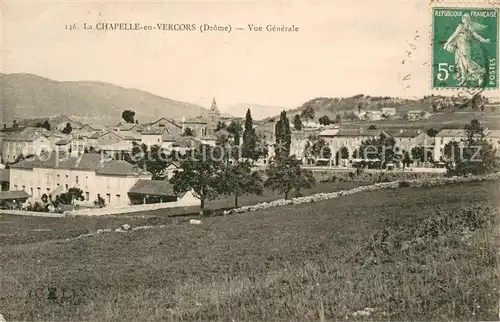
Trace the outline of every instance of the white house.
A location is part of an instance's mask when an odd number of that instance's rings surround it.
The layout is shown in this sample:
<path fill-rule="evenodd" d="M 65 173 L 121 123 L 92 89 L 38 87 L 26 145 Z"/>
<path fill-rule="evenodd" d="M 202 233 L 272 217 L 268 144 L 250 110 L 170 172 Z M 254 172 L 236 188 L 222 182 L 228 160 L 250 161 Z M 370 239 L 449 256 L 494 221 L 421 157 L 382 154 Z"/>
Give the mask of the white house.
<path fill-rule="evenodd" d="M 435 135 L 434 156 L 434 160 L 439 161 L 443 157 L 444 149 L 445 145 L 453 141 L 459 142 L 466 138 L 465 131 L 462 129 L 444 129 L 439 132 Z"/>
<path fill-rule="evenodd" d="M 20 133 L 13 133 L 4 137 L 2 144 L 2 161 L 7 163 L 9 162 L 13 162 L 22 154 L 23 156 L 32 155 L 38 155 L 46 151 L 50 151 L 54 150 L 54 145 L 41 130 L 40 132 Z"/>
<path fill-rule="evenodd" d="M 43 194 L 50 195 L 61 189 L 66 192 L 70 188 L 78 188 L 82 190 L 85 199 L 84 203 L 91 204 L 100 197 L 105 200 L 106 205 L 117 206 L 129 205 L 128 191 L 140 179 L 151 179 L 151 174 L 124 161 L 108 159 L 99 154 L 83 154 L 79 157 L 67 156 L 62 158 L 55 152 L 46 158 L 34 157 L 19 162 L 11 166 L 10 181 L 10 190 L 22 190 L 28 193 L 32 198 L 41 198 Z"/>
<path fill-rule="evenodd" d="M 331 159 L 335 160 L 336 164 L 347 163 L 342 161 L 342 159 L 349 160 L 353 159 L 353 152 L 357 150 L 363 141 L 376 138 L 382 135 L 389 136 L 386 132 L 378 130 L 346 128 L 348 129 L 332 130 L 326 130 L 320 133 L 318 136 L 324 138 L 329 145 L 332 153 Z M 348 158 L 341 158 L 341 150 L 347 150 Z"/>
<path fill-rule="evenodd" d="M 427 148 L 429 153 L 433 153 L 434 147 L 434 138 L 430 137 L 423 131 L 419 129 L 397 129 L 395 130 L 386 130 L 386 134 L 387 133 L 394 139 L 395 143 L 395 147 L 403 151 L 411 152 L 414 147 L 423 147 Z"/>

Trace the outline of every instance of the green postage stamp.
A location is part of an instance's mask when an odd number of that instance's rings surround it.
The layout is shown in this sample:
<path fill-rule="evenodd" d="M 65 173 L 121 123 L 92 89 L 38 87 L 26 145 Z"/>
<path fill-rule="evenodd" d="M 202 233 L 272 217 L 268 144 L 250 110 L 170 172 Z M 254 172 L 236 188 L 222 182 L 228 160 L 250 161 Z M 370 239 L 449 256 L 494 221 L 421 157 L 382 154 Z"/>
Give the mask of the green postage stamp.
<path fill-rule="evenodd" d="M 498 88 L 498 8 L 460 8 L 448 7 L 444 8 L 434 7 L 432 11 L 432 88 L 475 88 L 494 89 Z"/>

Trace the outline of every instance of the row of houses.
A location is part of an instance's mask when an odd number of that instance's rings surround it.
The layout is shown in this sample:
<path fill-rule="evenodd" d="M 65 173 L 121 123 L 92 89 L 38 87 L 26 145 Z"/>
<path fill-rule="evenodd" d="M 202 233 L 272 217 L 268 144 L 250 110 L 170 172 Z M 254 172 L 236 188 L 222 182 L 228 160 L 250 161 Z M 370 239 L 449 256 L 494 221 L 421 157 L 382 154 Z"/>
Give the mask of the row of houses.
<path fill-rule="evenodd" d="M 77 188 L 82 190 L 84 199 L 80 204 L 86 206 L 92 206 L 100 199 L 104 201 L 104 205 L 115 206 L 122 206 L 155 202 L 166 202 L 195 200 L 194 196 L 190 193 L 179 195 L 174 194 L 172 185 L 168 181 L 156 180 L 151 180 L 152 175 L 147 171 L 124 161 L 105 157 L 99 154 L 83 154 L 79 156 L 68 156 L 61 158 L 56 154 L 47 154 L 47 159 L 42 156 L 30 158 L 13 164 L 10 168 L 10 191 L 22 191 L 35 200 L 40 199 L 44 195 L 53 198 L 62 193 L 66 192 L 71 188 Z"/>
<path fill-rule="evenodd" d="M 65 116 L 56 117 L 48 120 L 38 119 L 14 123 L 12 128 L 5 128 L 0 134 L 2 163 L 10 168 L 1 170 L 7 185 L 2 180 L 2 190 L 10 190 L 1 194 L 0 199 L 20 197 L 39 199 L 44 195 L 55 198 L 59 194 L 66 192 L 71 188 L 82 189 L 84 198 L 83 205 L 92 206 L 97 200 L 103 200 L 107 206 L 123 206 L 133 204 L 176 201 L 180 205 L 189 205 L 198 202 L 191 192 L 180 195 L 174 194 L 172 185 L 166 180 L 152 180 L 152 175 L 147 171 L 122 160 L 115 159 L 109 156 L 119 152 L 130 152 L 134 144 L 144 144 L 149 147 L 154 145 L 171 150 L 185 151 L 201 144 L 216 145 L 215 127 L 221 118 L 214 98 L 208 116 L 175 121 L 166 117 L 147 124 L 118 124 L 112 127 L 104 127 L 88 124 L 81 124 Z M 187 137 L 182 135 L 189 126 L 194 136 Z M 68 134 L 61 133 L 68 123 L 73 130 Z M 172 175 L 171 167 L 176 168 L 175 164 L 170 164 L 167 179 Z M 98 150 L 103 153 L 89 153 Z"/>
<path fill-rule="evenodd" d="M 316 136 L 325 140 L 331 152 L 330 163 L 336 165 L 350 163 L 344 161 L 350 161 L 356 157 L 352 154 L 361 146 L 362 142 L 371 139 L 375 139 L 381 136 L 391 137 L 394 141 L 394 149 L 397 150 L 410 152 L 414 147 L 422 147 L 426 149 L 428 155 L 432 154 L 432 159 L 437 162 L 442 160 L 445 145 L 453 141 L 459 142 L 467 138 L 463 129 L 443 129 L 433 137 L 429 136 L 426 132 L 420 129 L 392 129 L 390 128 L 382 130 L 359 128 L 331 128 L 329 129 L 310 131 L 293 131 L 290 150 L 290 153 L 296 155 L 299 159 L 307 160 L 304 152 L 308 141 L 311 136 Z M 499 153 L 500 141 L 500 130 L 491 130 L 485 129 L 485 138 Z M 346 150 L 348 155 L 347 160 L 338 160 L 337 152 L 341 150 Z M 267 139 L 270 146 L 274 143 L 273 139 Z M 271 148 L 269 157 L 273 157 L 274 152 Z"/>

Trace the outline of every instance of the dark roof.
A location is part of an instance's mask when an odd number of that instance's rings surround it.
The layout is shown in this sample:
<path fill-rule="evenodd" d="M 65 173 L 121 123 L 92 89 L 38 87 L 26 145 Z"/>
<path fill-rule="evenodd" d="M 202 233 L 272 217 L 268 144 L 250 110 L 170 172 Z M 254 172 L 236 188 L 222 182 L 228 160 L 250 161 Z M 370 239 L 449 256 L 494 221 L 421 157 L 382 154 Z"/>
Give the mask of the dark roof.
<path fill-rule="evenodd" d="M 4 191 L 0 192 L 0 200 L 17 199 L 26 199 L 30 197 L 30 195 L 25 192 L 26 191 L 20 190 L 18 191 Z"/>
<path fill-rule="evenodd" d="M 53 168 L 73 170 L 88 170 L 93 171 L 99 168 L 106 160 L 102 159 L 101 154 L 90 154 L 86 153 L 79 156 L 62 157 L 56 153 L 51 153 L 49 158 L 45 158 L 42 156 L 37 156 L 23 160 L 12 165 L 11 168 L 19 168 L 30 169 L 34 167 L 39 168 Z"/>
<path fill-rule="evenodd" d="M 98 174 L 109 175 L 125 175 L 129 176 L 148 175 L 152 174 L 125 161 L 107 158 L 100 154 L 85 153 L 77 157 L 76 156 L 62 157 L 55 153 L 51 153 L 49 159 L 35 156 L 11 165 L 11 169 L 22 169 L 43 168 L 61 169 L 87 171 L 94 171 Z"/>
<path fill-rule="evenodd" d="M 158 127 L 160 128 L 147 128 L 142 131 L 142 134 L 145 135 L 162 135 L 166 130 L 166 128 L 162 127 L 164 128 Z"/>
<path fill-rule="evenodd" d="M 163 180 L 151 180 L 139 179 L 135 185 L 130 188 L 129 193 L 141 194 L 146 195 L 169 196 L 176 196 L 173 190 L 173 185 L 168 182 L 169 181 Z"/>
<path fill-rule="evenodd" d="M 123 175 L 132 176 L 147 175 L 151 175 L 151 173 L 140 168 L 125 161 L 119 160 L 109 160 L 96 170 L 96 174 L 107 175 Z"/>
<path fill-rule="evenodd" d="M 42 136 L 46 136 L 48 132 L 44 129 L 32 130 L 32 128 L 26 128 L 30 130 L 19 132 L 12 132 L 11 134 L 7 135 L 2 139 L 5 141 L 26 141 L 31 142 L 37 139 Z"/>
<path fill-rule="evenodd" d="M 156 125 L 154 124 L 158 123 L 162 121 L 165 121 L 171 124 L 180 129 L 181 128 L 183 127 L 181 126 L 174 121 L 175 120 L 164 118 L 166 117 L 162 117 L 160 118 L 159 119 L 155 121 L 150 123 L 150 125 Z"/>
<path fill-rule="evenodd" d="M 390 136 L 395 137 L 401 137 L 412 138 L 417 136 L 422 133 L 422 131 L 417 129 L 395 129 L 391 130 L 386 130 L 385 132 L 389 134 Z"/>
<path fill-rule="evenodd" d="M 9 182 L 10 180 L 10 170 L 8 169 L 0 169 L 0 182 Z"/>
<path fill-rule="evenodd" d="M 381 130 L 360 129 L 349 128 L 347 129 L 340 129 L 335 136 L 340 137 L 354 137 L 363 136 L 368 137 L 379 136 L 385 132 L 379 131 Z"/>
<path fill-rule="evenodd" d="M 70 141 L 72 140 L 66 139 L 61 139 L 59 140 L 54 144 L 59 145 L 66 145 L 72 142 Z"/>

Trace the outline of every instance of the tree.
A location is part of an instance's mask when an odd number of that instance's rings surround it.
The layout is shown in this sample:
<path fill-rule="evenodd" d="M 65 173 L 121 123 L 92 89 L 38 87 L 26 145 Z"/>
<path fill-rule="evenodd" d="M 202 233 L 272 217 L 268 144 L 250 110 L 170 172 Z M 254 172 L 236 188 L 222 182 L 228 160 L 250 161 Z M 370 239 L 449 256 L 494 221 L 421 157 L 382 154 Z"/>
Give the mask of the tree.
<path fill-rule="evenodd" d="M 251 115 L 250 109 L 247 109 L 246 115 L 243 135 L 242 156 L 244 158 L 256 160 L 258 159 L 257 146 L 255 129 L 253 127 L 253 121 Z"/>
<path fill-rule="evenodd" d="M 66 125 L 61 132 L 65 134 L 70 134 L 72 131 L 72 127 L 70 123 L 66 123 Z"/>
<path fill-rule="evenodd" d="M 409 152 L 407 151 L 403 151 L 403 160 L 402 158 L 403 170 L 405 167 L 409 167 L 412 162 L 412 159 Z"/>
<path fill-rule="evenodd" d="M 425 162 L 427 158 L 426 159 L 424 148 L 420 146 L 416 146 L 418 147 L 413 147 L 410 152 L 412 160 L 421 162 Z"/>
<path fill-rule="evenodd" d="M 16 120 L 13 120 L 12 125 L 12 129 L 18 129 L 19 127 L 19 125 Z"/>
<path fill-rule="evenodd" d="M 183 133 L 182 132 L 182 136 L 188 137 L 192 137 L 196 136 L 196 135 L 195 131 L 191 128 L 190 127 L 186 127 Z"/>
<path fill-rule="evenodd" d="M 165 170 L 170 163 L 169 155 L 168 155 L 166 150 L 161 147 L 157 145 L 150 146 L 148 151 L 148 147 L 143 143 L 140 148 L 144 151 L 147 151 L 147 157 L 145 157 L 143 163 L 147 171 L 149 171 L 152 175 L 152 180 L 157 180 L 164 179 Z"/>
<path fill-rule="evenodd" d="M 320 117 L 319 120 L 318 120 L 321 125 L 329 125 L 333 123 L 333 121 L 326 115 L 324 115 Z"/>
<path fill-rule="evenodd" d="M 382 133 L 378 138 L 373 138 L 363 141 L 357 150 L 353 152 L 353 158 L 361 159 L 366 160 L 370 160 L 380 162 L 380 166 L 382 166 L 392 162 L 394 158 L 394 147 L 395 143 L 393 138 Z"/>
<path fill-rule="evenodd" d="M 217 125 L 215 130 L 216 132 L 221 130 L 225 130 L 227 127 L 226 123 L 223 121 L 218 121 Z"/>
<path fill-rule="evenodd" d="M 83 195 L 83 191 L 81 189 L 77 188 L 71 188 L 66 192 L 61 194 L 56 197 L 56 202 L 67 205 L 70 205 L 74 203 L 74 200 L 84 201 L 85 199 Z"/>
<path fill-rule="evenodd" d="M 324 138 L 320 138 L 320 137 L 312 135 L 312 137 L 311 135 L 306 143 L 306 151 L 305 155 L 313 156 L 315 158 L 330 159 L 330 158 L 332 154 L 331 149 Z"/>
<path fill-rule="evenodd" d="M 337 114 L 335 118 L 335 123 L 341 123 L 342 119 L 341 115 L 339 114 Z"/>
<path fill-rule="evenodd" d="M 291 133 L 289 121 L 285 111 L 281 111 L 280 118 L 278 122 L 276 122 L 275 129 L 275 154 L 276 158 L 286 157 L 289 156 L 291 143 Z"/>
<path fill-rule="evenodd" d="M 294 116 L 294 129 L 298 131 L 302 130 L 303 126 L 302 122 L 299 115 L 298 114 Z"/>
<path fill-rule="evenodd" d="M 284 156 L 279 159 L 272 161 L 266 171 L 266 175 L 267 179 L 264 184 L 265 187 L 269 187 L 274 191 L 278 191 L 284 194 L 287 200 L 291 193 L 295 189 L 295 196 L 301 196 L 300 192 L 302 188 L 310 188 L 314 186 L 315 180 L 311 170 L 303 169 L 301 166 L 301 161 L 294 156 Z"/>
<path fill-rule="evenodd" d="M 301 117 L 305 119 L 314 119 L 315 115 L 315 112 L 313 107 L 309 105 L 303 109 L 301 113 Z"/>
<path fill-rule="evenodd" d="M 134 119 L 135 117 L 135 112 L 131 110 L 124 110 L 122 113 L 122 119 L 127 123 L 135 123 Z"/>
<path fill-rule="evenodd" d="M 222 160 L 215 156 L 217 151 L 207 145 L 202 145 L 196 149 L 187 151 L 180 164 L 180 169 L 177 170 L 170 181 L 173 185 L 175 194 L 179 194 L 192 191 L 195 197 L 200 198 L 200 206 L 202 215 L 205 208 L 205 202 L 216 198 L 219 194 L 220 187 L 219 183 L 220 175 L 223 165 Z"/>
<path fill-rule="evenodd" d="M 239 146 L 240 144 L 240 139 L 242 135 L 243 131 L 243 129 L 241 125 L 238 121 L 233 120 L 227 128 L 226 130 L 233 135 L 234 141 L 234 145 Z"/>
<path fill-rule="evenodd" d="M 477 139 L 483 139 L 484 137 L 484 130 L 477 119 L 473 119 L 469 124 L 465 125 L 464 129 L 468 143 L 472 143 Z"/>
<path fill-rule="evenodd" d="M 426 134 L 431 137 L 435 137 L 440 130 L 435 128 L 430 128 L 426 130 Z"/>
<path fill-rule="evenodd" d="M 234 195 L 234 207 L 238 208 L 238 198 L 243 195 L 250 194 L 262 195 L 263 189 L 263 180 L 259 172 L 255 171 L 252 172 L 252 164 L 246 160 L 241 162 L 237 162 L 233 164 L 226 164 L 221 172 L 217 181 L 219 185 L 218 188 L 219 193 L 226 195 Z"/>
<path fill-rule="evenodd" d="M 444 154 L 446 161 L 447 175 L 452 175 L 483 174 L 495 172 L 499 170 L 499 159 L 493 146 L 485 139 L 484 129 L 477 120 L 473 120 L 465 126 L 464 131 L 466 138 L 460 142 L 452 141 L 445 145 L 444 150 Z"/>
<path fill-rule="evenodd" d="M 44 128 L 48 131 L 50 131 L 51 127 L 49 122 L 46 119 L 45 122 L 41 123 L 42 122 L 38 122 L 35 127 Z"/>
<path fill-rule="evenodd" d="M 336 161 L 336 163 L 338 166 L 340 159 L 348 159 L 349 157 L 349 152 L 347 148 L 348 147 L 342 146 L 336 153 L 336 157 L 335 155 Z"/>

